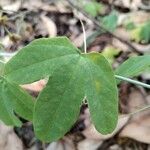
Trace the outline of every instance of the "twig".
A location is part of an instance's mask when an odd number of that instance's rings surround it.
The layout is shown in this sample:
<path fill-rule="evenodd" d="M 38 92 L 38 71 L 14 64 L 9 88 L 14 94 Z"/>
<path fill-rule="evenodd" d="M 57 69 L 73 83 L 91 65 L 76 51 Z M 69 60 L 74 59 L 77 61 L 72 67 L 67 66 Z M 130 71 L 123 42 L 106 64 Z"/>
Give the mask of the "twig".
<path fill-rule="evenodd" d="M 150 109 L 150 105 L 149 105 L 147 106 L 146 106 L 135 111 L 130 113 L 129 115 L 134 115 L 143 111 L 145 111 L 149 109 Z"/>
<path fill-rule="evenodd" d="M 150 105 L 146 106 L 142 108 L 138 109 L 133 112 L 127 114 L 121 117 L 122 118 L 127 117 L 127 116 L 131 117 L 139 113 L 150 109 Z"/>
<path fill-rule="evenodd" d="M 8 18 L 8 20 L 13 20 L 19 17 L 25 16 L 26 14 L 30 12 L 29 10 L 21 12 L 8 10 L 0 9 L 0 13 L 7 13 L 11 12 L 9 13 L 13 14 L 13 16 Z"/>
<path fill-rule="evenodd" d="M 136 53 L 141 54 L 141 52 L 128 41 L 125 40 L 119 37 L 111 32 L 102 25 L 101 25 L 99 21 L 94 18 L 86 13 L 87 12 L 83 11 L 83 9 L 73 3 L 72 0 L 67 0 L 71 7 L 74 8 L 80 12 L 87 18 L 91 20 L 97 27 L 99 30 L 99 28 L 108 33 L 116 39 L 125 44 L 130 48 Z"/>

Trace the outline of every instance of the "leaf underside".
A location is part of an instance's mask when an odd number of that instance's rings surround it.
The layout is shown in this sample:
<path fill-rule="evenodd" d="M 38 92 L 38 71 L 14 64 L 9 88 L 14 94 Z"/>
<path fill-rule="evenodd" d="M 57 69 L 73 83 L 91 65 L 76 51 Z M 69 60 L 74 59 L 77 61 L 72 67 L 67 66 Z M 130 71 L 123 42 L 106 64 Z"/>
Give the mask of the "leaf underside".
<path fill-rule="evenodd" d="M 6 64 L 4 73 L 6 79 L 12 80 L 19 84 L 23 84 L 32 82 L 49 76 L 49 80 L 46 86 L 40 94 L 37 99 L 35 106 L 33 118 L 34 129 L 37 137 L 42 140 L 47 142 L 56 140 L 63 136 L 71 127 L 74 124 L 78 117 L 83 98 L 86 97 L 89 107 L 91 115 L 92 120 L 97 130 L 103 134 L 107 134 L 112 132 L 116 126 L 118 114 L 118 100 L 117 89 L 115 80 L 113 72 L 109 64 L 105 58 L 99 53 L 81 54 L 77 48 L 73 46 L 67 38 L 62 37 L 60 38 L 52 38 L 42 39 L 36 40 L 24 48 Z M 25 62 L 21 60 L 26 59 Z"/>

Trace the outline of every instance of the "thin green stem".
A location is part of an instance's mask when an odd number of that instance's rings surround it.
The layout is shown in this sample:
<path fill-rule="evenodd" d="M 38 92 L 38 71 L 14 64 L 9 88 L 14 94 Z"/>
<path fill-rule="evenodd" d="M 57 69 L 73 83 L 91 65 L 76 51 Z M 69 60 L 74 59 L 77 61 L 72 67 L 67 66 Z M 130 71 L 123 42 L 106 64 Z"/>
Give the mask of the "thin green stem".
<path fill-rule="evenodd" d="M 129 82 L 133 84 L 134 84 L 145 87 L 146 88 L 150 89 L 150 85 L 148 84 L 143 83 L 132 79 L 121 76 L 117 75 L 115 75 L 116 78 L 122 80 Z"/>

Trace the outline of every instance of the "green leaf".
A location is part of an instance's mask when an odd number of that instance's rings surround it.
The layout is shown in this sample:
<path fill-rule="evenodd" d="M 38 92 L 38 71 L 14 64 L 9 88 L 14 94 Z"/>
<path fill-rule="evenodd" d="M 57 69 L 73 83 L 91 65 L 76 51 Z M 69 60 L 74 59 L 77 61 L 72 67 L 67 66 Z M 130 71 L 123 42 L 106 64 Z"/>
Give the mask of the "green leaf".
<path fill-rule="evenodd" d="M 148 21 L 142 24 L 136 26 L 138 27 L 136 27 L 132 30 L 130 31 L 131 39 L 135 40 L 136 42 L 140 42 L 141 41 L 143 43 L 148 43 L 150 40 L 150 27 L 149 29 L 150 25 L 150 21 Z"/>
<path fill-rule="evenodd" d="M 105 58 L 102 55 L 94 53 L 89 54 L 85 55 L 86 61 L 86 66 L 85 64 L 86 70 L 86 89 L 85 94 L 87 98 L 93 123 L 98 131 L 103 134 L 107 134 L 112 132 L 116 126 L 118 115 L 118 100 L 117 89 L 114 75 L 112 70 L 109 64 Z"/>
<path fill-rule="evenodd" d="M 120 50 L 114 47 L 109 46 L 107 47 L 103 50 L 102 55 L 107 59 L 110 64 L 112 64 L 114 62 L 116 54 L 117 56 L 118 54 L 120 51 Z"/>
<path fill-rule="evenodd" d="M 54 74 L 50 77 L 48 82 L 47 85 L 38 98 L 35 106 L 34 119 L 34 125 L 36 136 L 40 139 L 48 142 L 56 140 L 63 136 L 71 127 L 74 124 L 78 117 L 80 109 L 81 103 L 84 97 L 84 69 L 83 67 L 82 69 L 80 65 L 78 65 L 81 61 L 79 60 L 76 65 L 71 65 L 65 66 L 62 68 L 53 73 Z"/>
<path fill-rule="evenodd" d="M 84 11 L 91 15 L 91 16 L 96 17 L 100 11 L 101 9 L 102 11 L 103 7 L 100 3 L 96 2 L 86 2 L 83 7 Z"/>
<path fill-rule="evenodd" d="M 135 23 L 131 21 L 130 21 L 126 23 L 125 26 L 126 30 L 129 31 L 135 29 L 136 27 Z"/>
<path fill-rule="evenodd" d="M 75 60 L 78 59 L 79 53 L 77 48 L 73 46 L 69 40 L 65 37 L 60 37 L 58 38 L 44 38 L 36 40 L 35 39 L 32 43 L 27 46 L 21 49 L 17 55 L 16 55 L 6 64 L 4 72 L 6 78 L 20 84 L 30 83 L 46 77 L 50 75 L 52 72 L 66 64 L 70 63 Z"/>
<path fill-rule="evenodd" d="M 38 138 L 44 141 L 51 141 L 56 140 L 61 137 L 69 130 L 76 120 L 78 116 L 80 110 L 80 106 L 84 97 L 86 97 L 88 102 L 91 114 L 91 117 L 96 128 L 100 133 L 107 134 L 113 131 L 116 125 L 117 121 L 118 109 L 118 105 L 117 90 L 114 75 L 111 67 L 105 58 L 100 53 L 81 54 L 77 48 L 72 45 L 70 41 L 66 38 L 62 37 L 63 38 L 48 38 L 36 40 L 24 48 L 5 65 L 5 77 L 8 81 L 12 81 L 21 84 L 32 82 L 40 79 L 49 76 L 49 80 L 46 86 L 39 96 L 35 105 L 33 121 L 35 132 Z M 14 109 L 16 113 L 23 115 L 16 109 Z M 14 93 L 17 93 L 14 89 Z M 17 97 L 22 97 L 18 95 Z"/>
<path fill-rule="evenodd" d="M 21 121 L 16 117 L 15 113 L 24 118 L 28 120 L 32 120 L 33 110 L 33 108 L 34 104 L 31 96 L 29 95 L 24 91 L 17 85 L 13 83 L 9 82 L 5 79 L 2 77 L 0 77 L 0 120 L 1 120 L 6 124 L 8 125 L 21 126 Z"/>
<path fill-rule="evenodd" d="M 77 119 L 79 112 L 81 103 L 84 97 L 86 97 L 88 101 L 90 109 L 92 119 L 95 126 L 98 131 L 104 134 L 107 134 L 113 131 L 115 127 L 117 122 L 118 108 L 117 90 L 114 75 L 110 66 L 106 59 L 100 54 L 96 53 L 92 53 L 90 54 L 81 54 L 77 61 L 73 63 L 66 65 L 62 68 L 60 68 L 51 74 L 49 81 L 47 85 L 38 98 L 35 106 L 34 117 L 34 126 L 36 134 L 38 138 L 44 141 L 53 141 L 58 139 L 64 135 L 71 127 Z"/>
<path fill-rule="evenodd" d="M 0 61 L 0 76 L 3 75 L 4 69 L 4 63 Z"/>
<path fill-rule="evenodd" d="M 126 77 L 132 77 L 137 76 L 143 72 L 145 70 L 150 67 L 150 55 L 143 55 L 145 56 L 140 56 L 132 57 L 127 60 L 116 69 L 115 73 L 118 75 Z"/>
<path fill-rule="evenodd" d="M 136 28 L 132 30 L 131 29 L 130 35 L 132 40 L 135 40 L 136 42 L 140 42 L 141 40 L 140 36 L 141 28 Z"/>
<path fill-rule="evenodd" d="M 147 43 L 150 42 L 150 21 L 149 21 L 145 23 L 142 28 L 140 34 L 141 39 L 145 42 L 143 43 Z"/>
<path fill-rule="evenodd" d="M 116 11 L 112 11 L 109 15 L 102 18 L 102 23 L 105 28 L 112 32 L 115 31 L 115 30 L 117 26 L 118 19 L 118 15 Z"/>

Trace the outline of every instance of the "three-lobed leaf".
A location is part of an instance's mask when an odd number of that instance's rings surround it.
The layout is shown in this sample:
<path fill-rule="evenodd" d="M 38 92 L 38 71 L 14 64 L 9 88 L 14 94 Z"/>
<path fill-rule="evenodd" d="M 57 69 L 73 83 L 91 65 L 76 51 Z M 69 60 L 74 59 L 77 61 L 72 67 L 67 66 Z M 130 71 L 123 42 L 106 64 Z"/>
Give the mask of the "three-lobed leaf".
<path fill-rule="evenodd" d="M 76 120 L 78 116 L 80 110 L 80 106 L 84 97 L 86 97 L 88 102 L 91 114 L 91 117 L 96 128 L 100 133 L 106 134 L 112 132 L 116 126 L 118 114 L 118 105 L 117 90 L 114 75 L 112 70 L 109 64 L 105 58 L 99 53 L 81 54 L 77 48 L 73 46 L 67 38 L 62 37 L 60 38 L 47 38 L 36 40 L 24 48 L 6 64 L 4 74 L 6 79 L 11 80 L 19 84 L 29 83 L 49 76 L 49 80 L 46 86 L 39 96 L 35 105 L 33 121 L 34 125 L 35 132 L 38 138 L 45 141 L 52 141 L 57 139 L 63 136 L 71 127 Z"/>
<path fill-rule="evenodd" d="M 91 116 L 97 130 L 103 134 L 107 134 L 113 131 L 116 125 L 117 121 L 118 111 L 117 90 L 114 76 L 110 66 L 105 58 L 101 54 L 95 53 L 91 53 L 89 54 L 82 54 L 76 62 L 65 66 L 57 70 L 50 76 L 49 81 L 47 85 L 38 98 L 35 106 L 34 117 L 34 122 L 35 132 L 38 138 L 45 141 L 52 141 L 56 140 L 64 135 L 71 127 L 76 120 L 78 116 L 81 104 L 84 97 L 86 97 L 89 105 Z"/>

